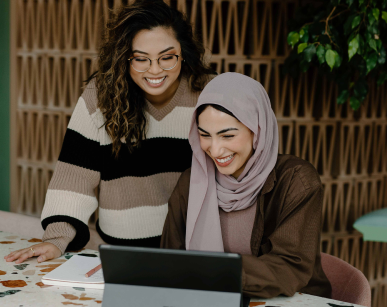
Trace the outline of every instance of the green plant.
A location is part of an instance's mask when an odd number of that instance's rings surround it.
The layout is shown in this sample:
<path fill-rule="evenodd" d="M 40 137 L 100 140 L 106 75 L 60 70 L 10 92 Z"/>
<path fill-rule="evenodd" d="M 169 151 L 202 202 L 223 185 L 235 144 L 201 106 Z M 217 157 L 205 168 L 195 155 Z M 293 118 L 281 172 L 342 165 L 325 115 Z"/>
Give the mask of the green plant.
<path fill-rule="evenodd" d="M 322 5 L 311 4 L 300 7 L 297 11 L 293 20 L 289 21 L 289 32 L 287 40 L 293 49 L 285 62 L 284 72 L 296 77 L 300 71 L 305 72 L 312 66 L 317 66 L 320 72 L 326 75 L 338 84 L 338 92 L 337 103 L 342 104 L 349 100 L 352 109 L 357 110 L 368 94 L 368 81 L 375 78 L 378 86 L 382 85 L 387 79 L 386 49 L 387 37 L 387 0 L 331 0 L 318 3 Z"/>

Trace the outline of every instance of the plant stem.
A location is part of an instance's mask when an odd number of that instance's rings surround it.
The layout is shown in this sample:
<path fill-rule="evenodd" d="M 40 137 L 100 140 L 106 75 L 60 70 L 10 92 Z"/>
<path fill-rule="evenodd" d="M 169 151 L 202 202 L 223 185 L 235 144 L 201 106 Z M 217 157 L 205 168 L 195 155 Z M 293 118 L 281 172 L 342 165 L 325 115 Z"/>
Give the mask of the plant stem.
<path fill-rule="evenodd" d="M 331 20 L 335 18 L 343 13 L 350 11 L 350 9 L 345 9 L 347 10 L 342 11 L 334 16 L 330 18 L 329 17 L 327 17 Z M 305 23 L 301 28 L 305 27 L 304 26 L 313 24 L 315 22 L 308 22 L 310 23 Z M 327 21 L 327 19 L 322 19 L 320 20 L 319 21 L 319 22 L 323 22 L 326 23 Z"/>
<path fill-rule="evenodd" d="M 328 24 L 329 20 L 333 13 L 336 9 L 337 7 L 335 6 L 327 18 L 326 20 L 325 35 L 326 33 L 329 37 L 328 32 Z"/>
<path fill-rule="evenodd" d="M 350 9 L 347 9 L 335 15 L 331 18 L 329 19 L 331 20 L 335 18 L 343 13 L 350 11 Z"/>

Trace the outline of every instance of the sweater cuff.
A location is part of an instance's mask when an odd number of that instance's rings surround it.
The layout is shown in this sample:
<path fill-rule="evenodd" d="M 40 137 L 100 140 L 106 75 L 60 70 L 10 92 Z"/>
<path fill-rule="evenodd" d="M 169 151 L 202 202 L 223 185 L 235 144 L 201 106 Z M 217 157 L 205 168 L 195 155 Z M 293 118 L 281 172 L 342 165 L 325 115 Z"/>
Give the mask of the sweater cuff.
<path fill-rule="evenodd" d="M 244 269 L 242 267 L 242 291 L 245 287 L 246 281 L 246 274 Z"/>
<path fill-rule="evenodd" d="M 52 223 L 48 225 L 44 233 L 42 240 L 44 242 L 52 243 L 53 244 L 60 249 L 62 256 L 70 242 L 74 239 L 76 234 L 76 230 L 71 224 L 64 222 L 55 222 L 57 223 Z"/>

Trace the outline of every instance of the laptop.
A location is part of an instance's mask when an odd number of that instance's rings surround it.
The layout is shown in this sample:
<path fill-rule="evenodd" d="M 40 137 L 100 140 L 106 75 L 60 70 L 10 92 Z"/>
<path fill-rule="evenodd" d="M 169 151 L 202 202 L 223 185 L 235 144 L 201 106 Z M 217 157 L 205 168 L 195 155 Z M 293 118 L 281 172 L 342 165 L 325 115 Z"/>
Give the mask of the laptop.
<path fill-rule="evenodd" d="M 107 307 L 118 306 L 151 307 L 239 307 L 243 305 L 242 294 L 242 260 L 240 254 L 162 249 L 105 245 L 100 245 L 99 249 L 105 283 L 102 306 Z"/>

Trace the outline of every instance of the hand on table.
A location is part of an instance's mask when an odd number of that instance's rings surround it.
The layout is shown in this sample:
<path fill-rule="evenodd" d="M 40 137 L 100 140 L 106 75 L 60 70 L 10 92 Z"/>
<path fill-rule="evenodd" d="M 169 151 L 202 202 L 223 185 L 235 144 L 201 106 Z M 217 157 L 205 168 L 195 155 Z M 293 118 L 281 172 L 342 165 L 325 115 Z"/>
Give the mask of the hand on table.
<path fill-rule="evenodd" d="M 11 253 L 3 258 L 8 262 L 16 260 L 15 263 L 18 264 L 29 258 L 36 256 L 39 256 L 37 260 L 38 262 L 42 262 L 48 260 L 60 257 L 62 253 L 61 252 L 58 247 L 51 243 L 42 243 L 34 245 L 30 247 L 11 252 Z"/>

